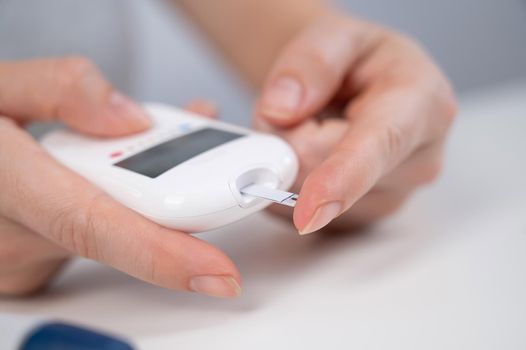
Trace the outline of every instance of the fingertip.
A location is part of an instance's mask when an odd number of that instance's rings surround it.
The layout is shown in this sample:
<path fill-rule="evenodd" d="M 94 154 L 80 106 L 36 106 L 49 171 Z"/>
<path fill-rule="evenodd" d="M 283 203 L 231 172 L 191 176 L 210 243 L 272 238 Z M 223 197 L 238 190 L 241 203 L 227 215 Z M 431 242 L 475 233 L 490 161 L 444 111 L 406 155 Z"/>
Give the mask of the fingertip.
<path fill-rule="evenodd" d="M 301 192 L 296 206 L 293 213 L 293 222 L 300 235 L 303 235 L 307 233 L 305 230 L 309 223 L 316 210 L 316 199 L 311 194 L 311 192 L 305 184 Z"/>
<path fill-rule="evenodd" d="M 108 132 L 117 134 L 122 133 L 133 133 L 145 130 L 152 126 L 152 122 L 150 118 L 144 110 L 144 109 L 128 97 L 118 91 L 114 91 L 109 95 L 108 111 L 109 125 L 114 128 L 108 128 Z"/>
<path fill-rule="evenodd" d="M 234 298 L 241 295 L 241 288 L 239 283 L 233 276 L 227 275 L 206 275 L 202 276 L 193 276 L 190 280 L 189 285 L 189 289 L 194 292 L 210 296 L 224 298 Z"/>
<path fill-rule="evenodd" d="M 329 224 L 333 220 L 340 215 L 343 209 L 342 203 L 338 201 L 331 201 L 333 202 L 324 203 L 318 206 L 315 210 L 306 221 L 306 224 L 302 224 L 302 225 L 298 230 L 300 235 L 305 235 L 319 230 L 323 228 Z"/>
<path fill-rule="evenodd" d="M 308 223 L 310 215 L 307 211 L 300 206 L 299 201 L 298 204 L 295 208 L 293 214 L 293 221 L 294 225 L 298 231 L 299 234 L 302 235 L 303 229 Z"/>
<path fill-rule="evenodd" d="M 240 295 L 242 282 L 240 272 L 235 264 L 222 250 L 215 246 L 194 236 L 179 232 L 170 232 L 174 240 L 167 245 L 170 247 L 174 244 L 172 252 L 173 258 L 164 262 L 173 265 L 173 261 L 177 261 L 176 265 L 181 267 L 180 273 L 172 280 L 168 282 L 172 285 L 174 289 L 180 289 L 216 297 L 235 297 Z"/>
<path fill-rule="evenodd" d="M 191 102 L 185 107 L 187 111 L 211 118 L 216 119 L 218 115 L 218 110 L 217 106 L 213 103 L 207 100 L 195 100 Z"/>
<path fill-rule="evenodd" d="M 294 223 L 300 235 L 303 235 L 317 231 L 326 226 L 346 209 L 346 198 L 347 184 L 346 173 L 343 167 L 343 163 L 333 154 L 309 174 L 303 184 L 293 216 Z"/>
<path fill-rule="evenodd" d="M 148 129 L 152 126 L 152 121 L 144 109 L 130 98 L 117 91 L 112 91 L 105 97 L 101 103 L 90 108 L 80 105 L 67 111 L 67 115 L 62 118 L 72 127 L 77 130 L 84 133 L 96 136 L 105 137 L 114 137 L 130 135 L 144 131 Z"/>
<path fill-rule="evenodd" d="M 139 255 L 139 259 L 144 259 L 144 265 L 132 271 L 128 265 L 122 265 L 124 261 L 119 261 L 123 270 L 142 279 L 159 286 L 173 290 L 192 292 L 214 297 L 231 298 L 239 296 L 241 292 L 241 277 L 238 269 L 231 259 L 221 250 L 207 242 L 183 232 L 175 231 L 162 228 L 157 235 L 153 235 L 153 241 L 143 242 L 140 249 L 148 251 L 143 255 Z"/>

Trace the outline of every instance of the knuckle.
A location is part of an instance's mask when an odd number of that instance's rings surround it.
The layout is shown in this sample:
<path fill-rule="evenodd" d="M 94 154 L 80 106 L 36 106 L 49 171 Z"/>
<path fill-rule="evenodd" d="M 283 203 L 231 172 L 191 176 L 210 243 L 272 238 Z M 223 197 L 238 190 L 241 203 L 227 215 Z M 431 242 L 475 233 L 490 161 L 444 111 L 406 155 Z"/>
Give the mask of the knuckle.
<path fill-rule="evenodd" d="M 393 70 L 396 72 L 403 72 L 403 79 L 419 93 L 431 97 L 429 100 L 434 102 L 434 106 L 441 118 L 445 119 L 448 126 L 452 123 L 456 116 L 458 111 L 458 105 L 453 88 L 450 83 L 441 70 L 428 55 L 422 45 L 414 38 L 401 34 L 395 34 L 391 36 L 391 41 L 400 47 L 406 47 L 405 52 L 413 52 L 414 59 L 410 65 L 393 62 L 396 66 L 406 66 L 408 70 Z M 399 78 L 396 74 L 394 75 Z"/>
<path fill-rule="evenodd" d="M 140 272 L 145 276 L 147 280 L 156 282 L 165 285 L 169 285 L 174 282 L 171 277 L 167 282 L 166 273 L 167 269 L 165 265 L 167 261 L 173 261 L 173 252 L 170 252 L 168 247 L 159 242 L 157 243 L 149 242 L 145 244 L 148 249 L 144 249 L 135 256 L 135 262 L 134 266 L 135 270 Z M 178 270 L 183 267 L 175 265 L 174 269 Z M 158 229 L 153 233 L 161 233 L 162 229 Z"/>
<path fill-rule="evenodd" d="M 88 78 L 98 74 L 98 70 L 94 63 L 92 63 L 89 59 L 82 57 L 67 57 L 69 58 L 60 59 L 55 62 L 58 82 L 63 91 L 67 92 L 83 86 Z"/>
<path fill-rule="evenodd" d="M 301 57 L 303 61 L 303 67 L 298 65 L 293 69 L 299 69 L 303 68 L 309 70 L 314 68 L 316 72 L 320 72 L 324 78 L 328 78 L 332 80 L 340 80 L 341 76 L 339 69 L 339 65 L 335 64 L 331 58 L 330 54 L 323 50 L 316 50 L 306 44 L 299 43 L 292 47 L 291 51 L 295 52 L 297 57 Z"/>
<path fill-rule="evenodd" d="M 392 123 L 386 126 L 383 130 L 383 135 L 380 139 L 383 143 L 384 150 L 388 157 L 391 161 L 396 163 L 401 158 L 404 151 L 403 147 L 404 143 L 404 137 L 402 129 L 398 126 Z"/>
<path fill-rule="evenodd" d="M 67 76 L 74 77 L 82 77 L 93 72 L 97 70 L 96 66 L 90 59 L 83 57 L 69 57 L 61 60 L 60 64 L 61 64 L 64 71 Z"/>
<path fill-rule="evenodd" d="M 60 210 L 56 212 L 50 222 L 49 232 L 54 240 L 67 249 L 81 256 L 90 259 L 99 260 L 103 257 L 97 239 L 96 231 L 100 225 L 100 215 L 97 215 L 99 198 L 96 197 L 81 207 L 72 205 L 64 207 Z"/>

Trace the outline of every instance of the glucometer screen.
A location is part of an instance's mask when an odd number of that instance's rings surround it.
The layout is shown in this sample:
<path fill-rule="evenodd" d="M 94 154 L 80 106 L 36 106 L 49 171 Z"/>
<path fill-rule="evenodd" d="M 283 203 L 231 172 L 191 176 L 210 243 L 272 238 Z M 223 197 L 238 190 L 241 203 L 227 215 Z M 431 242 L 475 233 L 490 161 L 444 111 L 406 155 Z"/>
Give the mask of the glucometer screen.
<path fill-rule="evenodd" d="M 116 163 L 114 165 L 152 178 L 156 178 L 167 171 L 176 166 L 208 150 L 239 138 L 246 135 L 234 133 L 212 128 L 204 128 L 194 132 L 180 136 L 155 146 L 137 154 Z"/>

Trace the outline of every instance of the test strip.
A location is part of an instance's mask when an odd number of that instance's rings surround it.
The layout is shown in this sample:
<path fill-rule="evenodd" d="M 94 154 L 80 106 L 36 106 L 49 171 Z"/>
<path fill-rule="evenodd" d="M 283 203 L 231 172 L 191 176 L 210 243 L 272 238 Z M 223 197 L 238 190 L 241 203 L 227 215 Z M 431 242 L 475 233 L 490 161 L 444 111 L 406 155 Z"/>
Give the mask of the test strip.
<path fill-rule="evenodd" d="M 240 192 L 245 195 L 251 196 L 268 200 L 272 201 L 276 203 L 292 207 L 296 206 L 296 203 L 298 196 L 297 194 L 267 187 L 265 186 L 255 184 L 251 184 L 241 189 Z"/>

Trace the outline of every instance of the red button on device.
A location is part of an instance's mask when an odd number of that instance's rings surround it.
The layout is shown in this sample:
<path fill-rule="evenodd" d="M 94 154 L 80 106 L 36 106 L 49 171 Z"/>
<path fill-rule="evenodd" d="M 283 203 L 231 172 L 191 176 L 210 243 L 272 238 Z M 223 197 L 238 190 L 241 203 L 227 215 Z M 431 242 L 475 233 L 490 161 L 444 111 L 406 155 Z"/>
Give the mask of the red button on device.
<path fill-rule="evenodd" d="M 121 151 L 114 151 L 116 152 L 112 152 L 110 155 L 111 158 L 115 158 L 120 156 L 124 153 Z"/>

